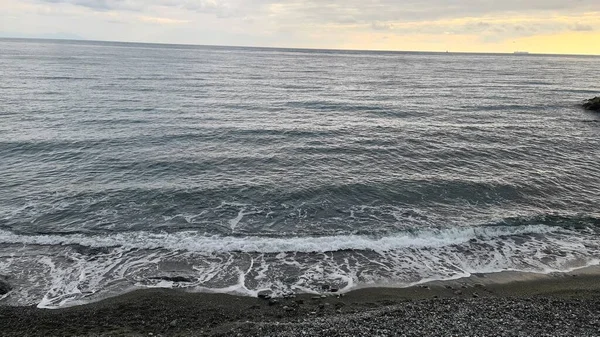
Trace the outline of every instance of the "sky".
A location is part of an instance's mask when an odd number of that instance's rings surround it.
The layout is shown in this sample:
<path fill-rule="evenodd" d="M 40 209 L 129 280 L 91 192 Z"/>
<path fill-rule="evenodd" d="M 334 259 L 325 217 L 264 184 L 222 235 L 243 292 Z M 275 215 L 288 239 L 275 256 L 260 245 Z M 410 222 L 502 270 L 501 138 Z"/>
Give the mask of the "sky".
<path fill-rule="evenodd" d="M 217 45 L 342 49 L 473 52 L 502 52 L 527 51 L 533 53 L 588 54 L 600 55 L 600 0 L 331 0 L 327 1 L 311 0 L 0 0 L 0 37 L 17 37 L 66 38 L 117 41 Z"/>

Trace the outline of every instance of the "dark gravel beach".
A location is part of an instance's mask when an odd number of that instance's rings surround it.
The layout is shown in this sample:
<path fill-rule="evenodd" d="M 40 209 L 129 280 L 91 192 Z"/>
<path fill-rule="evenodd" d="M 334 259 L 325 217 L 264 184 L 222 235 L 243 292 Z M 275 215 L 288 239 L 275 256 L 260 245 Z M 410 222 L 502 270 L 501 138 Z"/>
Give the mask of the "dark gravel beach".
<path fill-rule="evenodd" d="M 460 280 L 402 289 L 376 288 L 358 290 L 341 296 L 331 292 L 328 296 L 303 295 L 292 298 L 271 300 L 218 294 L 194 294 L 170 290 L 142 290 L 88 305 L 55 310 L 42 310 L 31 307 L 0 307 L 0 336 L 7 336 L 600 336 L 600 277 L 595 274 L 573 273 L 544 276 L 529 276 L 528 280 L 498 284 L 499 277 L 480 275 Z M 504 279 L 515 276 L 507 274 Z"/>

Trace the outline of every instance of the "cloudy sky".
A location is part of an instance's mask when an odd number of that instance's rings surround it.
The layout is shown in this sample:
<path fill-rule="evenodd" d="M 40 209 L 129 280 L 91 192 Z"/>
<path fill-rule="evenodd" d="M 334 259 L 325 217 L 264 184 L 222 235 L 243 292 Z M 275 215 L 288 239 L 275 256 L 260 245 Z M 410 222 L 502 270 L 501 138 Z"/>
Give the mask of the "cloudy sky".
<path fill-rule="evenodd" d="M 0 37 L 38 37 L 75 38 L 101 40 L 222 45 L 358 49 L 489 52 L 512 52 L 518 50 L 553 53 L 600 54 L 600 0 L 304 0 L 0 0 Z"/>

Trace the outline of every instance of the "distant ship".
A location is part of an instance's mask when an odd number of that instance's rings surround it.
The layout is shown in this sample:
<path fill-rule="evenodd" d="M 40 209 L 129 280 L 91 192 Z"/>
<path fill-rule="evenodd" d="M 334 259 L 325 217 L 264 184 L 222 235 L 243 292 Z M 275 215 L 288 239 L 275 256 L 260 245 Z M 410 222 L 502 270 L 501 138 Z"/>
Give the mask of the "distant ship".
<path fill-rule="evenodd" d="M 515 51 L 514 54 L 517 55 L 527 55 L 530 53 L 526 51 Z"/>

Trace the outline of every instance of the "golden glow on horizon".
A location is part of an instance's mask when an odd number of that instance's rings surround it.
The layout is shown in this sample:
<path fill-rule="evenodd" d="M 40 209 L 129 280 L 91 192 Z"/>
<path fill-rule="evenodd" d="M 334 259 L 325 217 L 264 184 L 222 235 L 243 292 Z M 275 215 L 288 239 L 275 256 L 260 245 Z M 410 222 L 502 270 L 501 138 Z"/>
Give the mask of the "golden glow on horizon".
<path fill-rule="evenodd" d="M 341 49 L 361 49 L 384 50 L 413 51 L 485 52 L 498 53 L 511 53 L 515 51 L 526 51 L 531 53 L 556 54 L 600 55 L 600 32 L 567 32 L 565 33 L 524 37 L 506 41 L 492 42 L 488 43 L 481 41 L 478 35 L 438 35 L 430 34 L 399 36 L 392 36 L 384 34 L 371 33 L 355 35 L 340 46 Z"/>
<path fill-rule="evenodd" d="M 260 10 L 243 12 L 220 13 L 217 9 L 230 9 L 226 6 L 215 7 L 212 12 L 201 13 L 172 5 L 180 0 L 161 0 L 140 9 L 94 8 L 63 0 L 50 2 L 25 2 L 18 0 L 0 0 L 3 10 L 0 14 L 0 36 L 29 37 L 72 35 L 85 39 L 117 41 L 278 47 L 412 51 L 488 52 L 511 53 L 515 51 L 527 51 L 531 53 L 600 55 L 600 6 L 569 6 L 543 10 L 531 7 L 527 10 L 499 11 L 483 11 L 481 15 L 476 15 L 477 11 L 467 11 L 446 15 L 424 15 L 425 19 L 361 13 L 362 6 L 356 1 L 349 4 L 313 2 L 310 6 L 302 0 L 276 1 Z M 229 2 L 214 0 L 215 4 Z M 240 10 L 251 8 L 242 6 Z M 391 17 L 396 21 L 385 20 Z"/>
<path fill-rule="evenodd" d="M 516 51 L 526 51 L 531 53 L 600 55 L 600 12 L 591 12 L 576 16 L 559 15 L 547 16 L 529 16 L 517 15 L 509 17 L 496 16 L 492 17 L 471 17 L 432 21 L 423 21 L 392 23 L 388 29 L 377 31 L 362 29 L 356 25 L 351 27 L 347 25 L 330 26 L 322 34 L 351 30 L 353 34 L 348 34 L 340 45 L 341 49 L 371 49 L 378 50 L 476 52 L 509 53 Z M 541 32 L 527 36 L 498 38 L 488 33 L 474 33 L 456 32 L 468 25 L 480 25 L 485 28 L 490 27 L 538 27 L 544 25 L 551 27 L 570 27 L 570 30 L 547 33 Z M 409 33 L 413 31 L 425 30 L 432 27 L 446 31 L 442 33 Z M 582 24 L 582 22 L 595 22 L 596 26 Z"/>

